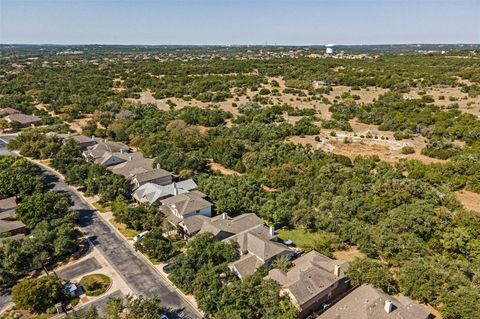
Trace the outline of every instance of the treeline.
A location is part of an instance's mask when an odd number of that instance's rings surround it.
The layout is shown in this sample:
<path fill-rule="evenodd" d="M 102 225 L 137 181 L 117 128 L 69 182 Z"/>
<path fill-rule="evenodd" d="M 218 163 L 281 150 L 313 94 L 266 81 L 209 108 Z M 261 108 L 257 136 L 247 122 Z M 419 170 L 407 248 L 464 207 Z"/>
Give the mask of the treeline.
<path fill-rule="evenodd" d="M 0 199 L 15 196 L 17 201 L 16 218 L 24 223 L 27 229 L 27 236 L 23 239 L 5 240 L 0 247 L 0 288 L 10 287 L 20 278 L 30 272 L 39 268 L 53 264 L 69 256 L 79 249 L 79 233 L 74 224 L 79 214 L 69 209 L 73 204 L 69 194 L 47 190 L 47 183 L 40 170 L 37 166 L 22 158 L 6 157 L 0 157 Z"/>
<path fill-rule="evenodd" d="M 113 201 L 120 195 L 126 197 L 129 190 L 129 184 L 123 176 L 110 173 L 103 165 L 87 163 L 82 156 L 78 143 L 71 139 L 63 140 L 41 134 L 36 130 L 31 130 L 18 135 L 15 139 L 9 141 L 8 148 L 19 151 L 21 155 L 38 159 L 51 159 L 51 166 L 64 175 L 67 183 L 79 187 L 88 196 L 99 195 L 101 202 L 106 203 Z"/>

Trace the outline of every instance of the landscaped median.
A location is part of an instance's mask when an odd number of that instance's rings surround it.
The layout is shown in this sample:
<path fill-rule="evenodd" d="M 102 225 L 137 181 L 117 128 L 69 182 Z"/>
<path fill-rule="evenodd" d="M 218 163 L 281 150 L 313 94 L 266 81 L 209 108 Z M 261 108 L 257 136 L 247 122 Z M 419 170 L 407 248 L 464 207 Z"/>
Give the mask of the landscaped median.
<path fill-rule="evenodd" d="M 111 287 L 112 283 L 111 278 L 105 275 L 101 274 L 91 274 L 83 277 L 80 281 L 80 285 L 84 291 L 85 295 L 90 296 L 98 296 L 103 294 Z"/>

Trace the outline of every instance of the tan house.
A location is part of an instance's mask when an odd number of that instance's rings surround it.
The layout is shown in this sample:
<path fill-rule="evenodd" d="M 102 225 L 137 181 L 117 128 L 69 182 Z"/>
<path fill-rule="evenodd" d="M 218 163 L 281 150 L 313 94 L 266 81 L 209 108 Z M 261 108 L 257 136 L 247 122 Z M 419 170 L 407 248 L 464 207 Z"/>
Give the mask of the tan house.
<path fill-rule="evenodd" d="M 427 308 L 416 303 L 410 299 L 404 296 L 393 297 L 385 293 L 381 290 L 370 285 L 364 284 L 351 292 L 338 302 L 319 316 L 319 319 L 428 319 L 432 317 Z"/>
<path fill-rule="evenodd" d="M 129 154 L 133 153 L 128 153 L 129 147 L 123 143 L 115 142 L 104 140 L 97 139 L 97 144 L 93 146 L 87 148 L 82 154 L 87 161 L 93 163 L 101 164 L 107 166 L 119 164 L 129 159 Z M 134 155 L 130 155 L 130 158 L 133 159 Z"/>
<path fill-rule="evenodd" d="M 293 261 L 294 266 L 287 272 L 277 269 L 270 270 L 267 279 L 271 279 L 279 283 L 282 286 L 281 293 L 289 296 L 294 304 L 298 309 L 301 318 L 305 317 L 333 301 L 349 290 L 349 282 L 345 274 L 348 268 L 348 263 L 332 259 L 315 251 L 312 251 Z"/>
<path fill-rule="evenodd" d="M 152 183 L 160 185 L 164 185 L 172 183 L 173 177 L 172 173 L 160 168 L 159 165 L 155 165 L 153 159 L 145 158 L 142 153 L 127 153 L 132 157 L 127 156 L 127 160 L 119 164 L 107 167 L 112 173 L 121 175 L 130 181 L 134 190 L 147 183 Z M 134 154 L 135 157 L 131 156 Z"/>

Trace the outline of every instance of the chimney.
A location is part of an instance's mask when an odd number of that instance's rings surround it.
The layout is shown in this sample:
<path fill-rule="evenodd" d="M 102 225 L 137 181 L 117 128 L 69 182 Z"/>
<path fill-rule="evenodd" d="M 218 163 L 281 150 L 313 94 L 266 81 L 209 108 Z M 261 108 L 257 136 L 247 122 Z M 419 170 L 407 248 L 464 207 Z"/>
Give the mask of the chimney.
<path fill-rule="evenodd" d="M 340 277 L 340 271 L 341 269 L 339 265 L 337 263 L 334 267 L 334 274 L 336 277 Z"/>
<path fill-rule="evenodd" d="M 384 309 L 387 314 L 391 313 L 394 309 L 393 309 L 394 307 L 393 302 L 390 300 L 385 300 L 385 302 Z"/>
<path fill-rule="evenodd" d="M 95 136 L 93 134 L 91 137 L 91 140 L 95 141 L 93 140 L 95 140 Z"/>
<path fill-rule="evenodd" d="M 270 226 L 269 229 L 269 235 L 273 237 L 274 235 L 275 237 L 275 230 L 274 226 Z"/>
<path fill-rule="evenodd" d="M 173 190 L 174 196 L 178 195 L 178 189 L 176 185 L 176 182 L 173 182 Z"/>
<path fill-rule="evenodd" d="M 222 213 L 222 219 L 225 220 L 226 220 L 228 215 L 226 214 L 228 213 Z"/>

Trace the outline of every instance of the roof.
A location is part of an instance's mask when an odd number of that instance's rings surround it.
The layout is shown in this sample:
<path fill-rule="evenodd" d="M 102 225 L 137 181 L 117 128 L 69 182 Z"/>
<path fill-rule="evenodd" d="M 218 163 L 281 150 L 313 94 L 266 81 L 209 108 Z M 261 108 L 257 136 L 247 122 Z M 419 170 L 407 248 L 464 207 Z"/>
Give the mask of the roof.
<path fill-rule="evenodd" d="M 103 140 L 96 138 L 97 144 L 88 148 L 89 149 L 85 152 L 93 155 L 97 155 L 99 156 L 94 156 L 94 158 L 102 156 L 105 152 L 115 153 L 118 152 L 125 151 L 123 152 L 128 152 L 129 148 L 126 144 L 118 142 Z"/>
<path fill-rule="evenodd" d="M 139 152 L 129 153 L 124 151 L 116 152 L 111 153 L 111 152 L 106 151 L 106 153 L 104 150 L 103 155 L 94 159 L 94 163 L 101 164 L 101 165 L 106 164 L 109 160 L 113 159 L 119 162 L 131 161 L 135 160 L 135 161 L 140 159 L 143 158 L 143 154 Z"/>
<path fill-rule="evenodd" d="M 134 179 L 140 184 L 153 180 L 169 176 L 173 176 L 173 174 L 172 173 L 160 168 L 156 168 L 152 170 L 144 172 L 135 172 L 135 176 Z"/>
<path fill-rule="evenodd" d="M 210 218 L 206 216 L 202 215 L 195 215 L 193 216 L 184 220 L 181 223 L 183 227 L 189 234 L 193 234 L 197 232 L 202 228 L 203 224 L 209 220 Z"/>
<path fill-rule="evenodd" d="M 97 143 L 95 139 L 91 137 L 83 135 L 73 135 L 70 137 L 76 141 L 81 144 L 86 143 Z"/>
<path fill-rule="evenodd" d="M 5 117 L 8 121 L 14 122 L 18 122 L 22 124 L 30 124 L 37 123 L 41 121 L 41 118 L 37 116 L 23 114 L 21 113 L 17 113 L 13 114 L 10 114 Z"/>
<path fill-rule="evenodd" d="M 3 219 L 14 219 L 15 217 L 16 200 L 15 197 L 12 197 L 1 200 L 0 201 L 0 220 Z"/>
<path fill-rule="evenodd" d="M 348 263 L 332 259 L 315 251 L 311 251 L 294 261 L 294 267 L 287 272 L 284 272 L 278 269 L 274 269 L 270 270 L 267 278 L 277 281 L 284 289 L 289 290 L 292 295 L 300 307 L 320 294 L 340 279 L 344 278 L 348 267 Z M 340 267 L 338 278 L 335 274 L 335 266 Z"/>
<path fill-rule="evenodd" d="M 0 115 L 16 114 L 21 113 L 21 112 L 13 108 L 7 107 L 5 108 L 1 108 L 0 111 Z"/>
<path fill-rule="evenodd" d="M 166 197 L 175 195 L 175 191 L 179 194 L 187 193 L 187 191 L 183 189 L 177 188 L 174 183 L 167 185 L 160 185 L 152 183 L 146 183 L 139 187 L 134 193 L 134 198 L 141 203 L 145 203 L 152 204 Z"/>
<path fill-rule="evenodd" d="M 162 200 L 161 203 L 172 211 L 174 210 L 178 213 L 175 215 L 179 215 L 183 216 L 188 214 L 194 212 L 213 206 L 212 203 L 200 197 L 194 193 L 184 193 Z"/>
<path fill-rule="evenodd" d="M 14 197 L 10 197 L 5 199 L 0 200 L 0 212 L 6 211 L 10 210 L 15 209 L 16 205 L 16 198 Z"/>
<path fill-rule="evenodd" d="M 263 261 L 266 261 L 272 258 L 281 254 L 287 254 L 292 252 L 288 247 L 280 243 L 273 240 L 275 237 L 269 235 L 269 229 L 264 224 L 244 232 L 242 232 L 227 239 L 230 241 L 234 241 L 238 243 L 240 247 L 240 251 L 244 252 L 248 252 L 253 254 Z"/>
<path fill-rule="evenodd" d="M 429 318 L 430 312 L 424 307 L 414 302 L 405 296 L 393 297 L 385 293 L 379 289 L 365 284 L 357 288 L 324 312 L 319 318 L 322 319 L 424 319 Z M 393 304 L 393 309 L 389 314 L 385 309 L 385 301 L 390 300 Z"/>
<path fill-rule="evenodd" d="M 223 239 L 247 230 L 260 225 L 263 225 L 263 221 L 254 213 L 249 213 L 247 214 L 243 214 L 236 217 L 232 218 L 227 215 L 219 215 L 210 219 L 203 224 L 200 233 L 209 232 L 218 237 L 225 237 L 218 239 Z"/>
<path fill-rule="evenodd" d="M 25 225 L 23 222 L 16 220 L 11 221 L 9 220 L 0 220 L 0 233 L 6 233 L 20 229 L 25 227 Z"/>
<path fill-rule="evenodd" d="M 177 187 L 180 188 L 190 191 L 196 189 L 198 186 L 194 181 L 193 179 L 188 179 L 183 181 L 177 182 Z"/>
<path fill-rule="evenodd" d="M 229 264 L 229 265 L 232 269 L 234 267 L 240 278 L 244 278 L 251 275 L 255 273 L 256 269 L 262 266 L 263 262 L 254 255 L 249 253 L 245 255 L 244 255 L 239 259 Z"/>
<path fill-rule="evenodd" d="M 141 157 L 137 155 L 135 159 L 129 160 L 127 154 L 127 161 L 107 168 L 114 173 L 125 176 L 127 179 L 139 173 L 145 173 L 153 170 L 154 159 L 144 158 L 141 152 L 142 156 Z M 138 153 L 127 153 L 130 154 L 136 154 Z M 123 153 L 122 154 L 123 157 Z"/>

